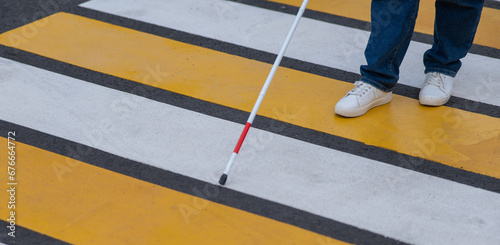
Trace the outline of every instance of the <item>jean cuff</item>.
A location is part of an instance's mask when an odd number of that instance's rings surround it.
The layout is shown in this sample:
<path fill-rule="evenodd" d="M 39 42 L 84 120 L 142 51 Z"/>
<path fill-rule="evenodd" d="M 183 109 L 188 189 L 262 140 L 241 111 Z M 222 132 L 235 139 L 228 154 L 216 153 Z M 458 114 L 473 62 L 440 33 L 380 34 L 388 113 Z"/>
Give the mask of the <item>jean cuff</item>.
<path fill-rule="evenodd" d="M 365 77 L 363 77 L 359 80 L 361 81 L 369 84 L 375 87 L 376 88 L 381 90 L 385 92 L 390 92 L 393 90 L 387 88 L 383 85 L 375 81 L 369 79 Z"/>
<path fill-rule="evenodd" d="M 426 68 L 425 70 L 425 74 L 432 72 L 436 72 L 439 73 L 453 77 L 455 77 L 457 74 L 457 72 L 445 69 L 439 68 Z"/>

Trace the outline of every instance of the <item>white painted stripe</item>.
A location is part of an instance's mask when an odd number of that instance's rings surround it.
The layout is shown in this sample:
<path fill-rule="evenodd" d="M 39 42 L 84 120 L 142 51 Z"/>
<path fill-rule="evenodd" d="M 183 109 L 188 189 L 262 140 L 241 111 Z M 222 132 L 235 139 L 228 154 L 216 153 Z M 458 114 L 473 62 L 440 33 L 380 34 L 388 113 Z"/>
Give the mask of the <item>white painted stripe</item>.
<path fill-rule="evenodd" d="M 93 0 L 80 5 L 85 7 L 186 32 L 277 54 L 293 21 L 294 16 L 223 0 L 202 1 L 194 0 L 171 0 L 167 2 L 160 0 L 137 1 L 133 0 Z M 370 33 L 364 31 L 305 18 L 303 17 L 285 55 L 289 57 L 318 64 L 358 73 L 360 65 L 365 64 L 364 49 Z M 498 69 L 500 65 L 500 60 L 473 54 L 469 54 L 463 61 L 463 66 L 457 77 L 453 95 L 459 97 L 490 104 L 500 106 L 500 86 L 500 73 Z M 420 88 L 424 79 L 422 58 L 423 54 L 431 46 L 418 42 L 412 42 L 401 68 L 400 83 Z"/>
<path fill-rule="evenodd" d="M 370 160 L 252 128 L 230 174 L 227 187 L 246 193 L 290 206 L 404 241 L 417 244 L 500 244 L 500 214 L 500 195 L 494 193 Z M 0 77 L 0 119 L 31 128 L 106 151 L 111 153 L 215 184 L 220 176 L 244 125 L 237 124 L 172 106 L 0 58 L 0 67 L 7 72 Z M 62 179 L 71 178 L 71 172 L 66 172 Z"/>

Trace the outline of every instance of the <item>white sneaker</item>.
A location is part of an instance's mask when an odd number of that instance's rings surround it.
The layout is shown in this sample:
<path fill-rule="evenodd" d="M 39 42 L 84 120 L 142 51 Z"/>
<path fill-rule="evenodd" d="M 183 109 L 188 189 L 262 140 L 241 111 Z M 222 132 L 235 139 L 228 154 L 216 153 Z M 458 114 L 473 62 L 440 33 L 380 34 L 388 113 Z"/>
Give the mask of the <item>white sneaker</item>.
<path fill-rule="evenodd" d="M 422 88 L 419 95 L 419 100 L 422 105 L 435 106 L 439 106 L 443 105 L 450 99 L 453 86 L 453 77 L 439 73 L 435 72 L 431 72 L 426 75 L 425 83 Z"/>
<path fill-rule="evenodd" d="M 346 96 L 341 99 L 335 106 L 335 113 L 342 116 L 347 117 L 355 117 L 360 116 L 364 114 L 369 110 L 373 108 L 390 102 L 392 98 L 392 92 L 386 92 L 379 89 L 369 84 L 359 81 L 353 83 L 356 87 L 352 90 L 348 92 Z"/>

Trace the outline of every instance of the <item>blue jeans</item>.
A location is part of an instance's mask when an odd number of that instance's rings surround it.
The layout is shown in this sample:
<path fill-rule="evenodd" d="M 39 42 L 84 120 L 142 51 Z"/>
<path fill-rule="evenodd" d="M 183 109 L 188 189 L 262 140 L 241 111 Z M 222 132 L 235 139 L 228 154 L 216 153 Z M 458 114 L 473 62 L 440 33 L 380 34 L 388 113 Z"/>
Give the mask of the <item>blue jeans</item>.
<path fill-rule="evenodd" d="M 371 11 L 371 23 L 372 31 L 365 50 L 366 65 L 361 66 L 361 80 L 385 91 L 390 91 L 396 84 L 399 78 L 399 69 L 412 37 L 419 6 L 419 0 L 372 0 Z M 460 60 L 467 54 L 472 44 L 480 18 L 481 13 L 485 0 L 436 0 L 435 6 L 436 10 L 436 15 L 434 29 L 434 42 L 432 48 L 425 52 L 424 57 L 425 73 L 432 72 L 439 72 L 454 77 L 462 65 Z"/>

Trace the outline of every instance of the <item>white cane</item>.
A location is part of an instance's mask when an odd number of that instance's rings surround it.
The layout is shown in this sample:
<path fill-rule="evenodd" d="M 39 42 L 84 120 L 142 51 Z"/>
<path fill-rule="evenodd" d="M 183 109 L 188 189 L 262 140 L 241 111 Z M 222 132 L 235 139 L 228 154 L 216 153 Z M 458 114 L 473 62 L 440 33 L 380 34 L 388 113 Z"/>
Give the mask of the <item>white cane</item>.
<path fill-rule="evenodd" d="M 232 166 L 237 155 L 238 154 L 244 140 L 262 102 L 269 86 L 281 61 L 289 43 L 298 24 L 300 19 L 304 12 L 308 3 L 308 0 L 304 0 L 296 16 L 293 24 L 278 55 L 266 80 L 255 104 L 244 128 L 234 150 L 219 181 L 222 186 L 226 183 L 231 166 Z"/>

